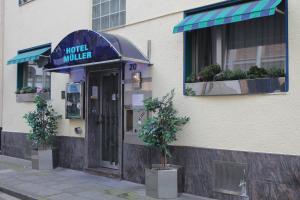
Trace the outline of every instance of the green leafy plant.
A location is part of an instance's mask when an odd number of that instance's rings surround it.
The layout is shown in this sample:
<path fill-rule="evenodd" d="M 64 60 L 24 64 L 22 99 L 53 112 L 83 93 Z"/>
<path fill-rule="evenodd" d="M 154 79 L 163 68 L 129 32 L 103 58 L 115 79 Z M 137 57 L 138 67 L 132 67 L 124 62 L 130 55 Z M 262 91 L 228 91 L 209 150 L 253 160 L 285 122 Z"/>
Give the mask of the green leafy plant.
<path fill-rule="evenodd" d="M 58 120 L 61 119 L 61 115 L 58 115 L 54 110 L 51 105 L 49 105 L 46 101 L 41 95 L 37 95 L 35 98 L 35 110 L 24 115 L 24 118 L 31 129 L 29 134 L 28 135 L 28 139 L 32 141 L 35 145 L 39 146 L 43 146 L 43 149 L 47 147 L 52 146 L 54 137 L 56 135 L 58 126 Z"/>
<path fill-rule="evenodd" d="M 250 79 L 262 78 L 267 77 L 268 73 L 267 75 L 267 70 L 263 68 L 260 68 L 256 66 L 252 66 L 247 73 L 247 77 Z"/>
<path fill-rule="evenodd" d="M 20 89 L 16 89 L 18 90 L 14 93 L 18 94 L 22 94 L 35 93 L 37 92 L 37 88 L 33 87 L 24 87 Z"/>
<path fill-rule="evenodd" d="M 20 94 L 20 89 L 17 89 L 15 92 L 15 94 Z"/>
<path fill-rule="evenodd" d="M 186 77 L 186 81 L 187 83 L 191 83 L 196 82 L 196 75 L 194 73 L 190 74 L 190 75 Z"/>
<path fill-rule="evenodd" d="M 267 69 L 267 73 L 268 77 L 276 78 L 277 77 L 285 77 L 285 70 L 283 68 L 277 67 L 272 67 L 274 68 Z"/>
<path fill-rule="evenodd" d="M 196 94 L 194 90 L 192 88 L 188 87 L 187 87 L 184 92 L 185 92 L 185 95 L 188 96 L 196 96 Z"/>
<path fill-rule="evenodd" d="M 208 66 L 202 69 L 199 74 L 199 80 L 202 81 L 213 81 L 215 76 L 221 72 L 221 69 L 220 65 L 211 65 L 209 66 Z"/>
<path fill-rule="evenodd" d="M 233 70 L 226 70 L 223 72 L 222 72 L 215 76 L 215 80 L 218 81 L 231 80 L 235 80 L 246 79 L 247 77 L 247 73 L 245 72 L 240 69 L 237 69 Z"/>
<path fill-rule="evenodd" d="M 166 167 L 167 161 L 167 157 L 171 156 L 168 147 L 170 144 L 177 140 L 176 134 L 181 130 L 181 127 L 185 125 L 190 119 L 189 117 L 178 117 L 177 112 L 174 107 L 173 103 L 174 93 L 174 89 L 172 91 L 161 98 L 162 99 L 156 98 L 149 98 L 144 101 L 144 106 L 146 111 L 154 114 L 145 120 L 140 127 L 138 135 L 146 144 L 152 147 L 158 148 L 161 154 L 161 163 L 163 167 Z"/>

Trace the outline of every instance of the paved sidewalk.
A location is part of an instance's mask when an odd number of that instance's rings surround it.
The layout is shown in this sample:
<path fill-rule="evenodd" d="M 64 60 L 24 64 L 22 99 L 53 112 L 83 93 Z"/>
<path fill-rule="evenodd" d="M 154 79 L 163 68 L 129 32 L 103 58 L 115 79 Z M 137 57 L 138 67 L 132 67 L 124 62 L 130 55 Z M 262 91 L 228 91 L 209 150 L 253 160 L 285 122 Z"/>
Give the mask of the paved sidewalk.
<path fill-rule="evenodd" d="M 153 199 L 145 196 L 145 190 L 144 185 L 137 184 L 126 181 L 121 181 L 104 177 L 91 175 L 84 172 L 60 168 L 58 168 L 52 171 L 40 171 L 31 169 L 31 162 L 29 161 L 3 156 L 0 155 L 0 191 L 5 193 L 14 192 L 15 194 L 19 194 L 19 199 L 57 200 L 125 200 L 123 199 L 132 200 L 153 200 Z M 178 200 L 207 200 L 207 199 L 185 194 L 183 194 Z M 1 198 L 1 192 L 0 194 L 0 200 Z"/>

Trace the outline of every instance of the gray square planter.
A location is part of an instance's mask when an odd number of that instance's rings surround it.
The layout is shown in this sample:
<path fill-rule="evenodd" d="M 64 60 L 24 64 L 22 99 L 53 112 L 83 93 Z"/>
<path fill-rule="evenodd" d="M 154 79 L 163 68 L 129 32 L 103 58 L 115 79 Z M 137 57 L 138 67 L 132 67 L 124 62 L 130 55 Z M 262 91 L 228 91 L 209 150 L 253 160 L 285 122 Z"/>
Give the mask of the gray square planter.
<path fill-rule="evenodd" d="M 146 168 L 145 171 L 145 175 L 146 195 L 148 196 L 159 199 L 173 199 L 178 197 L 178 172 L 180 168 L 179 166 L 174 166 L 170 165 L 169 164 L 168 169 L 161 169 L 158 167 L 162 165 L 152 165 L 152 168 Z"/>
<path fill-rule="evenodd" d="M 48 149 L 44 150 L 39 149 L 37 150 L 32 150 L 32 169 L 43 170 L 52 170 L 53 168 L 53 151 L 52 149 Z"/>

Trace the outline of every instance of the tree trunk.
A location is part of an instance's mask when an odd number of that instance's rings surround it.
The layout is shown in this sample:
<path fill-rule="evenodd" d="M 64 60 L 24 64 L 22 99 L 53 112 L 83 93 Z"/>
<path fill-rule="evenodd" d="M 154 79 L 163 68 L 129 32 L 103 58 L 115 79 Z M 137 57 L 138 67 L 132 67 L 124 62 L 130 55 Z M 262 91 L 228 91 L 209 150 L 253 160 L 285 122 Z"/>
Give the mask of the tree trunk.
<path fill-rule="evenodd" d="M 167 158 L 166 151 L 165 150 L 161 150 L 161 166 L 162 164 L 163 168 L 166 168 L 167 162 Z"/>

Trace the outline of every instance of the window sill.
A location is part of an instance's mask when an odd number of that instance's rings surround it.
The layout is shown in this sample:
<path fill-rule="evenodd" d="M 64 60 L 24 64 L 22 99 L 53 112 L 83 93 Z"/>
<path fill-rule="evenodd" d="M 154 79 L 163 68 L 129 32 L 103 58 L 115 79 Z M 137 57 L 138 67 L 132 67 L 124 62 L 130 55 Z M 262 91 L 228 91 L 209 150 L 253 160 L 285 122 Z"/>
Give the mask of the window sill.
<path fill-rule="evenodd" d="M 16 101 L 17 103 L 30 102 L 34 102 L 34 100 L 37 94 L 35 93 L 26 93 L 24 94 L 16 94 Z M 46 93 L 42 93 L 42 95 L 46 100 L 50 100 L 50 92 L 44 92 Z"/>
<path fill-rule="evenodd" d="M 232 80 L 207 82 L 185 83 L 185 92 L 186 96 L 211 96 L 232 95 L 239 95 L 256 94 L 269 93 L 286 92 L 285 87 L 286 83 L 285 82 L 285 77 L 281 77 L 277 78 L 264 78 L 254 79 Z"/>

